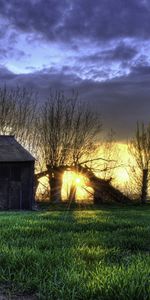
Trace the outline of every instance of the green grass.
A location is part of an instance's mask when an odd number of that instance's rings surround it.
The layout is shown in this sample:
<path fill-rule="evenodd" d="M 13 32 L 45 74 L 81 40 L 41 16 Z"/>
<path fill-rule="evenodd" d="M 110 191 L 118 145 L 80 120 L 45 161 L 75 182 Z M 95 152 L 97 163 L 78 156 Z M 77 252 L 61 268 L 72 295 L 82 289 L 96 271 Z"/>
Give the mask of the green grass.
<path fill-rule="evenodd" d="M 37 299 L 53 299 L 68 300 L 79 299 L 83 300 L 91 299 L 95 300 L 102 299 L 112 299 L 116 300 L 129 299 L 135 300 L 150 299 L 150 207 L 104 207 L 101 209 L 89 210 L 26 212 L 0 212 L 0 286 L 5 288 L 12 293 L 25 293 L 37 295 Z"/>

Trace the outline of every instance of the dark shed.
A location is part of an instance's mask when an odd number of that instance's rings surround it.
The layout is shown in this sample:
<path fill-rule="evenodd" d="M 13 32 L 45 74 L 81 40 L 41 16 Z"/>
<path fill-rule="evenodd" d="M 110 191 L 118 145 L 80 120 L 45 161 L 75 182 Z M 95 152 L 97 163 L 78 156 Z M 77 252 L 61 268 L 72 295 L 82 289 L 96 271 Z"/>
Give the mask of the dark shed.
<path fill-rule="evenodd" d="M 35 160 L 33 156 L 26 150 L 15 140 L 14 136 L 4 136 L 0 135 L 0 209 L 32 209 L 32 205 L 34 200 L 34 164 Z"/>

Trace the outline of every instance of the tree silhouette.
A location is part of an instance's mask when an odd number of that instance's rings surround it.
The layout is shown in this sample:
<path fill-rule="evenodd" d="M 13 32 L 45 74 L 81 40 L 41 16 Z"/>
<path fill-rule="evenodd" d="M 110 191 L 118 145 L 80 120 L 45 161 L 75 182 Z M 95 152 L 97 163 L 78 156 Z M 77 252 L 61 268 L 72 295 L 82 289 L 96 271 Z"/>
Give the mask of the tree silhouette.
<path fill-rule="evenodd" d="M 74 92 L 72 93 L 71 97 L 67 97 L 63 92 L 56 91 L 55 94 L 51 93 L 41 109 L 39 130 L 40 134 L 41 144 L 43 148 L 44 158 L 47 168 L 49 176 L 50 196 L 51 201 L 56 202 L 61 201 L 61 192 L 63 180 L 63 175 L 66 170 L 79 164 L 82 158 L 89 157 L 90 154 L 95 147 L 95 143 L 98 135 L 101 129 L 101 123 L 99 117 L 95 114 L 86 106 L 79 101 L 78 94 Z"/>
<path fill-rule="evenodd" d="M 141 200 L 142 205 L 146 202 L 148 190 L 148 185 L 150 177 L 150 128 L 150 124 L 146 126 L 145 127 L 144 123 L 138 123 L 137 121 L 137 125 L 135 135 L 131 140 L 129 144 L 129 151 L 133 158 L 134 163 L 135 164 L 131 166 L 131 177 L 132 175 L 131 182 L 132 180 L 134 185 L 134 189 L 136 188 L 138 195 Z"/>
<path fill-rule="evenodd" d="M 38 150 L 37 127 L 36 125 L 37 121 L 37 109 L 36 94 L 31 90 L 23 88 L 18 87 L 14 89 L 9 89 L 5 86 L 6 87 L 0 88 L 0 134 L 7 135 L 15 135 L 16 139 L 27 149 L 34 155 L 36 155 Z"/>

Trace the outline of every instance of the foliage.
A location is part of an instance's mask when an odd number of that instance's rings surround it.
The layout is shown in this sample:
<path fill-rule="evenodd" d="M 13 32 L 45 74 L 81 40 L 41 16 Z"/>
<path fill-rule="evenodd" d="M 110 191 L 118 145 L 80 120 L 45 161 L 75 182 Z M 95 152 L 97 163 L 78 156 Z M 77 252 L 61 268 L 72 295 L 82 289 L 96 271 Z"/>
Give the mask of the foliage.
<path fill-rule="evenodd" d="M 0 282 L 7 287 L 8 290 L 15 293 L 19 292 L 37 295 L 38 299 L 63 299 L 68 300 L 83 299 L 114 299 L 123 300 L 127 299 L 142 300 L 150 300 L 150 259 L 149 255 L 150 243 L 149 235 L 150 207 L 110 207 L 106 206 L 99 210 L 66 211 L 32 212 L 4 212 L 0 213 L 0 230 L 1 234 L 0 245 L 1 252 L 0 257 Z"/>

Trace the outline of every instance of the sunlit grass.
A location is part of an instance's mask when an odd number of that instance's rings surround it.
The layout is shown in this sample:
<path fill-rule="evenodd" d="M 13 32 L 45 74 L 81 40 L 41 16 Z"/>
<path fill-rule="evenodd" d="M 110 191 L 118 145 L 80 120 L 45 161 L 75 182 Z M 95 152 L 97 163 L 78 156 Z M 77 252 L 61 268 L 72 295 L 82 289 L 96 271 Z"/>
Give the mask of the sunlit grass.
<path fill-rule="evenodd" d="M 1 285 L 7 287 L 7 290 L 37 295 L 38 299 L 114 299 L 136 299 L 134 300 L 150 299 L 150 258 L 149 254 L 150 248 L 150 209 L 147 205 L 145 208 L 140 208 L 133 207 L 125 208 L 109 207 L 99 210 L 32 212 L 7 212 L 0 213 L 0 231 L 1 235 L 0 242 L 0 279 Z"/>

